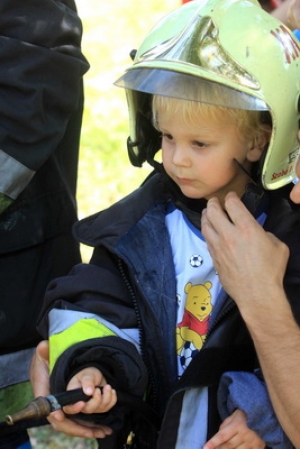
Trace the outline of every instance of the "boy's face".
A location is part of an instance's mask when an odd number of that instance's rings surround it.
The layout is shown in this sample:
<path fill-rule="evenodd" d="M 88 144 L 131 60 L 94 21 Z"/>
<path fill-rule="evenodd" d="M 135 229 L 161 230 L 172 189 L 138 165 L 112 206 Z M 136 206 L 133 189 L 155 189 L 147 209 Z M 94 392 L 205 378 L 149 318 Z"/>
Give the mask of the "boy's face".
<path fill-rule="evenodd" d="M 197 127 L 184 124 L 178 113 L 166 118 L 160 115 L 158 110 L 158 126 L 162 134 L 162 158 L 164 167 L 167 173 L 180 188 L 183 194 L 190 198 L 204 198 L 208 199 L 216 195 L 223 204 L 224 196 L 230 191 L 236 191 L 240 197 L 244 193 L 246 184 L 249 183 L 249 178 L 236 164 L 235 159 L 240 162 L 249 172 L 251 165 L 248 159 L 255 161 L 249 157 L 253 147 L 253 142 L 246 141 L 238 135 L 236 125 L 232 123 L 228 124 L 221 123 L 217 125 L 208 123 L 199 118 Z M 259 152 L 257 159 L 261 156 Z"/>

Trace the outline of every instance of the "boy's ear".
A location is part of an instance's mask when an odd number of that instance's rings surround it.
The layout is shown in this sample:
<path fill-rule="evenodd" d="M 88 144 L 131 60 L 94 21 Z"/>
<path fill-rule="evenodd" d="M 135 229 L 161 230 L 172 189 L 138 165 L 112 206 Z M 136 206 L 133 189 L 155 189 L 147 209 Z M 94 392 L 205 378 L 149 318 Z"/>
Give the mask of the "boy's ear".
<path fill-rule="evenodd" d="M 264 147 L 262 146 L 258 146 L 256 145 L 248 150 L 247 155 L 246 157 L 249 162 L 255 162 L 259 161 L 263 153 L 264 149 Z"/>
<path fill-rule="evenodd" d="M 271 128 L 267 129 L 259 134 L 255 139 L 254 137 L 253 143 L 249 149 L 248 149 L 246 157 L 249 162 L 258 162 L 261 157 L 264 151 L 266 146 L 269 143 L 271 134 Z"/>

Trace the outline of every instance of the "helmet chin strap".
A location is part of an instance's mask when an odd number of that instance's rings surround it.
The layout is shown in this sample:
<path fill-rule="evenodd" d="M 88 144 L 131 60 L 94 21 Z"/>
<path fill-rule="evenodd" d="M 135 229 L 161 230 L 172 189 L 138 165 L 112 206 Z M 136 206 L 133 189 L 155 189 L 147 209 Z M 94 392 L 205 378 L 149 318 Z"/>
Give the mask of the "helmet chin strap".
<path fill-rule="evenodd" d="M 257 217 L 265 210 L 267 197 L 266 193 L 263 187 L 253 179 L 249 172 L 245 168 L 238 160 L 234 158 L 234 162 L 241 171 L 246 174 L 251 182 L 246 185 L 245 192 L 242 198 L 242 201 L 249 211 L 255 217 Z"/>
<path fill-rule="evenodd" d="M 247 177 L 252 181 L 250 182 L 256 185 L 258 185 L 256 181 L 253 179 L 251 175 L 241 163 L 235 158 L 233 160 L 234 162 L 237 166 L 243 173 L 247 175 Z"/>

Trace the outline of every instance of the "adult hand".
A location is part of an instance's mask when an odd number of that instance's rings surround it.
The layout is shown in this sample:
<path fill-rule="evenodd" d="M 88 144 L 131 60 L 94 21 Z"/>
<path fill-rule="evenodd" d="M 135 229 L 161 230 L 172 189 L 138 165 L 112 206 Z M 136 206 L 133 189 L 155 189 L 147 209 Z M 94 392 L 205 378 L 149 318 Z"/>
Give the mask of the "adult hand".
<path fill-rule="evenodd" d="M 112 430 L 106 426 L 95 425 L 85 422 L 81 422 L 73 420 L 67 418 L 65 414 L 62 410 L 57 410 L 49 415 L 47 419 L 54 429 L 70 436 L 85 438 L 104 438 L 112 433 Z M 50 394 L 49 369 L 49 345 L 47 341 L 43 341 L 36 347 L 36 352 L 32 360 L 30 368 L 30 379 L 35 397 L 42 396 L 46 396 Z M 86 406 L 85 402 L 82 401 L 68 407 L 68 412 L 75 414 L 81 412 Z"/>
<path fill-rule="evenodd" d="M 230 296 L 235 300 L 252 336 L 273 406 L 279 421 L 287 435 L 295 447 L 300 447 L 300 409 L 298 397 L 296 393 L 299 383 L 299 371 L 300 361 L 299 350 L 300 332 L 299 327 L 295 320 L 283 287 L 283 279 L 289 255 L 288 247 L 270 233 L 266 233 L 247 210 L 235 193 L 229 193 L 225 200 L 225 212 L 215 198 L 208 201 L 207 208 L 202 217 L 202 232 L 208 244 L 209 249 L 222 284 Z M 299 183 L 293 189 L 295 197 L 300 198 L 299 191 Z"/>
<path fill-rule="evenodd" d="M 30 371 L 30 379 L 35 397 L 42 396 L 46 396 L 50 394 L 49 377 L 49 344 L 46 340 L 39 343 L 36 349 L 36 351 L 31 362 Z"/>
<path fill-rule="evenodd" d="M 289 27 L 293 30 L 296 29 L 300 29 L 300 1 L 298 0 L 290 0 L 287 12 L 287 23 Z"/>
<path fill-rule="evenodd" d="M 216 197 L 208 201 L 206 210 L 202 213 L 201 226 L 203 235 L 206 240 L 215 268 L 219 275 L 221 283 L 226 291 L 236 302 L 242 312 L 253 307 L 255 301 L 262 306 L 261 302 L 271 300 L 271 292 L 283 291 L 283 279 L 289 255 L 288 247 L 273 235 L 264 231 L 249 212 L 235 193 L 231 192 L 225 197 L 225 213 Z"/>

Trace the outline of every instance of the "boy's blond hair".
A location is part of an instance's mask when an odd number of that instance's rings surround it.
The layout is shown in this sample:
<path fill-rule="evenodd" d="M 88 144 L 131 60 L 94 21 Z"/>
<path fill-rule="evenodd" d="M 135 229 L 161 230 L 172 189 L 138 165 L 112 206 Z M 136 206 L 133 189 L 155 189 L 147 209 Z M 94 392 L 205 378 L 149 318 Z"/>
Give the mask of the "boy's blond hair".
<path fill-rule="evenodd" d="M 240 109 L 229 108 L 206 103 L 202 101 L 185 100 L 176 98 L 159 95 L 153 95 L 152 102 L 152 118 L 154 127 L 159 130 L 159 114 L 165 117 L 171 117 L 175 114 L 180 114 L 183 124 L 190 126 L 200 126 L 200 118 L 202 127 L 203 123 L 215 126 L 225 127 L 236 123 L 238 136 L 242 139 L 251 139 L 255 142 L 260 139 L 261 135 L 265 134 L 266 130 L 270 130 L 270 119 L 268 119 L 269 113 L 265 111 L 252 111 Z"/>

